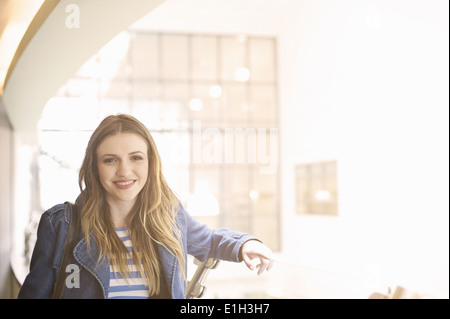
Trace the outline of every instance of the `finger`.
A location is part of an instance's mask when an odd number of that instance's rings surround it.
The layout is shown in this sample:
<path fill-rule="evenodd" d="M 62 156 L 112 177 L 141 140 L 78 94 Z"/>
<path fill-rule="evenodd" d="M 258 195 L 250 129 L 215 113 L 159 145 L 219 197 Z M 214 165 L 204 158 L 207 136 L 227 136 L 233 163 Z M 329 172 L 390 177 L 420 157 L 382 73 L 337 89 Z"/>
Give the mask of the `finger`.
<path fill-rule="evenodd" d="M 272 259 L 271 258 L 270 263 L 267 268 L 267 271 L 271 270 L 274 265 L 275 261 L 276 260 Z"/>
<path fill-rule="evenodd" d="M 261 258 L 260 257 L 261 263 L 257 265 L 258 271 L 258 273 L 256 274 L 260 275 L 267 269 L 271 262 L 269 259 Z"/>
<path fill-rule="evenodd" d="M 274 260 L 274 256 L 273 253 L 268 247 L 264 246 L 264 248 L 256 253 L 260 256 L 258 257 L 260 257 L 264 258 L 270 261 Z"/>
<path fill-rule="evenodd" d="M 258 267 L 259 269 L 258 275 L 262 273 L 265 270 L 269 271 L 273 266 L 274 264 L 274 258 L 272 252 L 269 250 L 263 253 L 259 253 L 259 256 L 258 256 L 261 262 L 260 266 Z"/>
<path fill-rule="evenodd" d="M 253 262 L 252 259 L 251 260 L 247 254 L 243 254 L 243 260 L 248 268 L 251 270 L 254 270 Z"/>

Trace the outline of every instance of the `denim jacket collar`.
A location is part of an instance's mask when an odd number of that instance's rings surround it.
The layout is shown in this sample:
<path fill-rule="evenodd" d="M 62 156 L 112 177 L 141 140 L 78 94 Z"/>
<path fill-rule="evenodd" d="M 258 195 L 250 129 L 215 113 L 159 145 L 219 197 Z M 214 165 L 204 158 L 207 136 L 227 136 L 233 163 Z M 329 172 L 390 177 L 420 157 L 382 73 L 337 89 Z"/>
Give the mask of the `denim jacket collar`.
<path fill-rule="evenodd" d="M 99 247 L 97 246 L 97 242 L 92 234 L 90 236 L 90 248 L 88 248 L 86 238 L 82 237 L 79 231 L 79 242 L 75 247 L 73 253 L 75 260 L 95 277 L 100 284 L 103 290 L 104 298 L 107 298 L 109 290 L 110 276 L 110 262 L 106 255 L 103 257 L 98 261 L 100 253 Z M 178 264 L 176 257 L 160 244 L 158 244 L 158 250 L 162 264 L 163 271 L 170 294 L 173 295 L 173 286 L 175 274 Z M 80 195 L 76 201 L 80 211 L 83 204 Z M 70 215 L 70 210 L 66 211 L 66 218 L 70 221 L 70 216 L 67 216 L 68 211 Z"/>
<path fill-rule="evenodd" d="M 100 252 L 96 241 L 91 234 L 90 243 L 90 250 L 88 247 L 86 239 L 83 237 L 75 247 L 73 253 L 75 260 L 95 277 L 100 284 L 103 290 L 104 298 L 107 298 L 109 290 L 110 276 L 110 262 L 106 255 L 97 262 Z M 178 262 L 175 256 L 174 256 L 162 246 L 158 244 L 158 250 L 162 263 L 163 271 L 167 285 L 172 296 L 173 293 L 173 282 Z"/>

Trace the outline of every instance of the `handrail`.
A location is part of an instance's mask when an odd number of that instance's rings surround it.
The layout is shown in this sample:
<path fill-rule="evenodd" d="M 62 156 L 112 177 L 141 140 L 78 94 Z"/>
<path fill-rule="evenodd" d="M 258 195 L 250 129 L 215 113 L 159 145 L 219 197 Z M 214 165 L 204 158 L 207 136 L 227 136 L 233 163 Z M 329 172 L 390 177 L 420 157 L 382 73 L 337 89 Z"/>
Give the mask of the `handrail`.
<path fill-rule="evenodd" d="M 217 268 L 220 261 L 217 259 L 212 258 L 208 258 L 205 262 L 201 262 L 195 259 L 193 263 L 198 265 L 197 269 L 192 278 L 191 281 L 188 282 L 186 294 L 186 299 L 201 298 L 204 294 L 206 290 L 204 283 L 208 274 L 209 270 Z"/>

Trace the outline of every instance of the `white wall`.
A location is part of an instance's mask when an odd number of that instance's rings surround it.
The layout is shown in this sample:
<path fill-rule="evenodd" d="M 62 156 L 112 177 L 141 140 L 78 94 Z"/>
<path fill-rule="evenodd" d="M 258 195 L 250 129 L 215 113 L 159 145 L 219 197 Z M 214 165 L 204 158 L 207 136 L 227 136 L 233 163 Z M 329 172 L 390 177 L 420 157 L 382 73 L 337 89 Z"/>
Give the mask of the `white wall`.
<path fill-rule="evenodd" d="M 0 96 L 0 176 L 2 181 L 0 184 L 0 299 L 5 298 L 11 298 L 11 286 L 10 263 L 9 258 L 11 250 L 12 234 L 11 228 L 12 224 L 12 193 L 11 189 L 12 185 L 12 176 L 11 172 L 13 164 L 12 149 L 13 132 L 7 116 L 4 110 L 3 102 Z"/>
<path fill-rule="evenodd" d="M 448 296 L 449 284 L 448 129 L 449 125 L 448 76 L 448 0 L 419 1 L 303 0 L 295 2 L 284 20 L 279 39 L 282 200 L 284 258 L 296 263 L 360 277 L 367 291 L 398 285 L 426 294 Z M 330 159 L 338 159 L 339 217 L 334 218 L 295 216 L 294 166 L 299 163 Z M 299 271 L 297 291 L 308 297 L 336 297 L 339 290 L 345 295 L 345 287 L 321 287 L 321 292 L 317 291 L 317 282 L 303 282 Z"/>

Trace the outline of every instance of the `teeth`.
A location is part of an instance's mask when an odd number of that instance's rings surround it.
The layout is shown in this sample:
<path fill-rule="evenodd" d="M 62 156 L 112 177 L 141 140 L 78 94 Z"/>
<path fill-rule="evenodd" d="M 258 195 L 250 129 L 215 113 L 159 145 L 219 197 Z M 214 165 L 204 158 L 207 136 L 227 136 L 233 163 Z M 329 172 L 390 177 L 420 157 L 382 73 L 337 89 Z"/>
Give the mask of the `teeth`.
<path fill-rule="evenodd" d="M 117 184 L 121 186 L 125 186 L 130 184 L 134 182 L 135 181 L 130 181 L 126 182 L 116 182 Z"/>

